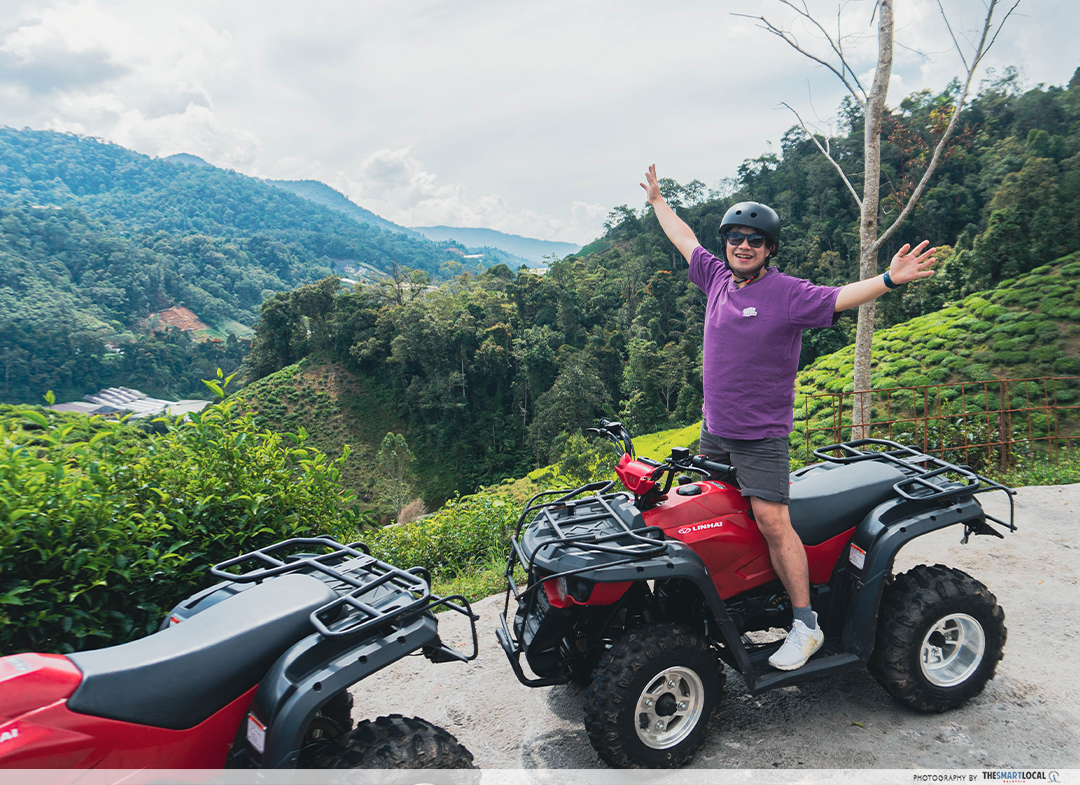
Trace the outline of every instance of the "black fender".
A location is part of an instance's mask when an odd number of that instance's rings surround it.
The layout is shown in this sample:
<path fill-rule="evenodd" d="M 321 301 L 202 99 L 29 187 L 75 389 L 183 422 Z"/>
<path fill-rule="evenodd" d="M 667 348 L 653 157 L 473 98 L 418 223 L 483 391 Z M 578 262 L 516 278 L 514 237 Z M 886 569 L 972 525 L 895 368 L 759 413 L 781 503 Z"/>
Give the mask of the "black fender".
<path fill-rule="evenodd" d="M 245 720 L 247 753 L 252 766 L 258 768 L 279 768 L 295 766 L 306 729 L 318 710 L 336 694 L 407 655 L 424 647 L 441 648 L 436 619 L 429 611 L 388 625 L 381 631 L 352 638 L 327 638 L 318 633 L 313 633 L 297 643 L 277 660 L 260 684 Z"/>
<path fill-rule="evenodd" d="M 918 537 L 956 524 L 985 525 L 985 512 L 973 496 L 968 495 L 937 503 L 892 499 L 878 506 L 867 515 L 857 527 L 846 553 L 847 561 L 846 576 L 841 585 L 842 596 L 838 601 L 847 604 L 848 609 L 842 633 L 842 649 L 855 655 L 865 662 L 870 659 L 875 644 L 880 603 L 897 554 L 904 545 Z"/>
<path fill-rule="evenodd" d="M 750 659 L 741 641 L 741 636 L 716 588 L 701 557 L 687 545 L 676 540 L 669 540 L 665 554 L 639 561 L 576 573 L 579 578 L 600 583 L 631 582 L 682 579 L 688 581 L 698 589 L 709 606 L 717 626 L 717 633 L 713 637 L 723 643 L 732 654 L 737 671 L 748 674 L 752 669 Z"/>

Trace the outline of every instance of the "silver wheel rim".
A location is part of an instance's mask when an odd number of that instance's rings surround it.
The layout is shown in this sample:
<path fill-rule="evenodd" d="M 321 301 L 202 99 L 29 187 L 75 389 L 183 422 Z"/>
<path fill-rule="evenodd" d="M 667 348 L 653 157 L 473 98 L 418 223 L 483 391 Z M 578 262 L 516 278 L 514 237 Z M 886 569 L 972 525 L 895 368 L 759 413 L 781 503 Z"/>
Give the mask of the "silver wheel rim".
<path fill-rule="evenodd" d="M 668 749 L 680 743 L 693 731 L 701 717 L 704 703 L 704 687 L 701 680 L 693 670 L 682 667 L 672 667 L 657 674 L 644 689 L 638 699 L 635 709 L 635 725 L 639 739 L 648 747 L 655 749 Z"/>
<path fill-rule="evenodd" d="M 970 615 L 958 613 L 943 617 L 929 630 L 922 642 L 920 653 L 920 664 L 923 674 L 930 683 L 938 687 L 950 687 L 962 683 L 974 673 L 982 662 L 985 651 L 985 635 L 981 624 Z"/>

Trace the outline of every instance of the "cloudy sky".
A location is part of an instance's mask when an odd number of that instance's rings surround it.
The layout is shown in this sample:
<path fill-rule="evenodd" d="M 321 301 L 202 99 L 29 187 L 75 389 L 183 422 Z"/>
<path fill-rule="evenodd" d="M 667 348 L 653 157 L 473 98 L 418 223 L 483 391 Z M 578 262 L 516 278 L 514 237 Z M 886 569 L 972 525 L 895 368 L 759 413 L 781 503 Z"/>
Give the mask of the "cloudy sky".
<path fill-rule="evenodd" d="M 696 178 L 715 188 L 745 159 L 779 148 L 780 137 L 795 120 L 781 100 L 826 129 L 844 92 L 834 77 L 734 12 L 758 14 L 787 25 L 793 14 L 778 1 L 500 0 L 76 0 L 72 2 L 0 0 L 0 125 L 63 130 L 101 137 L 149 155 L 196 154 L 215 164 L 258 177 L 323 180 L 369 209 L 404 225 L 482 226 L 534 237 L 583 243 L 596 236 L 613 205 L 644 203 L 638 184 L 648 163 L 683 183 Z M 1080 4 L 1073 0 L 1023 0 L 983 64 L 990 67 L 1019 66 L 1026 86 L 1066 84 L 1080 62 Z M 914 89 L 943 87 L 961 68 L 935 0 L 897 0 L 896 51 L 891 104 Z M 854 69 L 865 78 L 875 63 L 870 0 L 839 3 Z M 985 15 L 983 0 L 941 0 L 963 46 Z M 838 2 L 807 2 L 834 31 Z M 795 26 L 801 42 L 824 52 L 808 28 Z"/>

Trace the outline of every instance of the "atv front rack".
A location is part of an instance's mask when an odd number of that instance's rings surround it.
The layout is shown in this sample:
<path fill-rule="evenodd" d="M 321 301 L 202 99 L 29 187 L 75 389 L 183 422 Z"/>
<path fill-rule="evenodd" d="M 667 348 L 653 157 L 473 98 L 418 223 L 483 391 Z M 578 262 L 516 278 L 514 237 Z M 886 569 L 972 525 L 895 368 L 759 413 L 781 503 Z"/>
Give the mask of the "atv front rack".
<path fill-rule="evenodd" d="M 585 572 L 618 566 L 662 555 L 668 548 L 662 528 L 647 527 L 625 493 L 606 493 L 614 486 L 611 481 L 589 483 L 574 490 L 545 491 L 532 497 L 519 518 L 515 533 L 511 538 L 511 552 L 506 572 L 509 588 L 519 601 L 544 583 Z M 537 561 L 566 563 L 568 556 L 576 556 L 580 566 L 543 575 L 536 574 Z M 520 564 L 530 578 L 530 587 L 520 591 L 512 576 L 515 564 Z M 529 547 L 521 536 L 526 521 L 530 521 L 528 535 L 535 543 Z M 559 494 L 559 499 L 535 504 L 541 497 Z"/>
<path fill-rule="evenodd" d="M 919 502 L 939 502 L 955 497 L 1002 490 L 1008 498 L 1010 511 L 1008 523 L 988 514 L 986 518 L 1012 531 L 1016 532 L 1013 496 L 1015 491 L 976 472 L 968 466 L 954 464 L 940 458 L 890 440 L 866 438 L 822 447 L 813 451 L 814 456 L 824 461 L 845 464 L 867 461 L 881 461 L 900 470 L 907 476 L 893 485 L 896 493 L 905 500 Z M 1002 536 L 988 527 L 986 533 Z"/>
<path fill-rule="evenodd" d="M 402 622 L 441 606 L 464 615 L 470 620 L 473 649 L 471 655 L 465 655 L 444 645 L 430 656 L 442 661 L 450 659 L 465 661 L 475 659 L 478 653 L 477 618 L 466 599 L 460 595 L 441 597 L 430 592 L 430 573 L 420 566 L 404 570 L 373 557 L 365 544 L 358 542 L 345 545 L 326 537 L 292 538 L 219 563 L 211 568 L 211 573 L 220 579 L 240 584 L 257 583 L 293 572 L 310 574 L 319 578 L 339 594 L 338 598 L 311 612 L 310 619 L 315 629 L 326 638 L 347 638 L 369 634 L 396 622 Z M 240 568 L 239 574 L 230 570 Z"/>
<path fill-rule="evenodd" d="M 563 675 L 531 678 L 525 675 L 519 659 L 542 632 L 529 620 L 555 613 L 549 584 L 554 582 L 555 594 L 569 602 L 580 604 L 590 599 L 598 573 L 665 555 L 669 549 L 662 529 L 648 526 L 628 493 L 610 493 L 615 483 L 602 480 L 571 490 L 546 491 L 532 497 L 519 518 L 511 543 L 505 574 L 507 589 L 500 628 L 496 634 L 519 680 L 530 687 L 566 683 Z M 512 594 L 518 606 L 512 632 L 507 622 Z M 626 599 L 620 596 L 605 611 L 613 618 Z M 519 586 L 513 572 L 519 566 L 524 569 L 526 587 Z"/>

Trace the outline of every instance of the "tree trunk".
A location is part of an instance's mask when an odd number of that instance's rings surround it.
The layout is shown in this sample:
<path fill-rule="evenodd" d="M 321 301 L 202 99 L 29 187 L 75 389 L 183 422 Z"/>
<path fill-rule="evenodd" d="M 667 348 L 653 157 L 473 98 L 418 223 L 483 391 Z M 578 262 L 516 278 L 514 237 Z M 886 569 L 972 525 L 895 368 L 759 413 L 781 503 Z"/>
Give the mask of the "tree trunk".
<path fill-rule="evenodd" d="M 882 116 L 890 79 L 893 54 L 893 18 L 892 0 L 881 0 L 879 7 L 879 56 L 873 84 L 864 109 L 864 183 L 860 227 L 860 279 L 870 278 L 878 274 L 878 256 L 876 247 L 880 193 L 880 147 Z M 853 412 L 853 438 L 868 438 L 871 413 L 871 397 L 868 392 L 871 388 L 871 354 L 874 325 L 875 302 L 860 306 L 857 324 L 855 352 Z"/>

